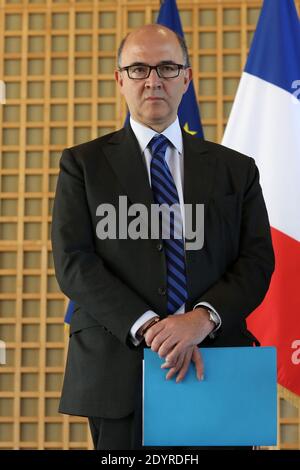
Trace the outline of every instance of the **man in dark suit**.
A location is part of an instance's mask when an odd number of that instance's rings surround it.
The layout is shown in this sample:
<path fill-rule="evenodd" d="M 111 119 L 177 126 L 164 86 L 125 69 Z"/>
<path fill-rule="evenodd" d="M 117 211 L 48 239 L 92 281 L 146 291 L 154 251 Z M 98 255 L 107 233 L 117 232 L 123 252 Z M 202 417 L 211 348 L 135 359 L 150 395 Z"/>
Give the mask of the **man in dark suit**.
<path fill-rule="evenodd" d="M 178 107 L 192 77 L 185 45 L 170 29 L 157 25 L 148 25 L 127 36 L 120 46 L 118 69 L 115 74 L 121 92 L 125 97 L 131 116 L 130 124 L 119 131 L 63 151 L 53 213 L 52 240 L 56 274 L 61 290 L 77 304 L 71 322 L 68 356 L 60 409 L 64 413 L 88 417 L 96 449 L 141 449 L 141 369 L 144 347 L 150 347 L 163 358 L 167 379 L 183 380 L 192 361 L 199 381 L 205 374 L 198 346 L 251 346 L 256 340 L 246 328 L 245 319 L 262 301 L 268 288 L 274 265 L 274 261 L 268 219 L 254 160 L 222 146 L 191 136 L 180 129 L 177 116 Z M 115 209 L 116 232 L 118 235 L 123 215 L 119 197 L 126 197 L 129 204 L 139 203 L 148 209 L 163 197 L 168 201 L 171 196 L 180 209 L 180 224 L 183 234 L 176 242 L 149 237 L 99 236 L 101 207 L 106 203 Z M 184 249 L 185 205 L 204 204 L 204 246 L 200 249 Z M 135 219 L 128 215 L 128 224 Z"/>

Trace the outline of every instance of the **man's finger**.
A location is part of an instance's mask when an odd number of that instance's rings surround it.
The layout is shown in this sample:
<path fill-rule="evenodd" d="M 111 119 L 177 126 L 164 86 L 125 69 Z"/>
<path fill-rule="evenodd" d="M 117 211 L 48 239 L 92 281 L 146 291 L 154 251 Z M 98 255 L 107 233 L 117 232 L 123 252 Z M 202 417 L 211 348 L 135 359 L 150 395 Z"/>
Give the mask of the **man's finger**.
<path fill-rule="evenodd" d="M 183 352 L 179 357 L 176 366 L 172 367 L 166 376 L 167 381 L 168 380 L 173 377 L 176 373 L 182 369 L 186 355 L 186 352 Z"/>
<path fill-rule="evenodd" d="M 171 368 L 175 370 L 175 372 L 180 369 L 184 360 L 185 354 L 185 352 L 182 352 L 181 356 L 180 354 L 179 356 L 176 363 L 171 363 L 166 361 L 161 367 L 163 369 L 167 368 Z"/>
<path fill-rule="evenodd" d="M 193 350 L 191 350 L 189 349 L 186 354 L 185 357 L 183 364 L 178 374 L 176 379 L 176 383 L 177 383 L 181 382 L 184 378 L 188 370 L 191 360 Z"/>
<path fill-rule="evenodd" d="M 184 366 L 184 364 L 188 356 L 188 365 L 189 365 L 192 353 L 192 349 L 188 348 L 189 349 L 184 350 L 180 356 L 180 360 L 176 365 L 176 367 L 172 367 L 166 377 L 168 379 L 174 376 L 178 371 L 180 372 Z"/>
<path fill-rule="evenodd" d="M 179 341 L 175 347 L 173 347 L 172 351 L 168 353 L 165 357 L 166 362 L 170 363 L 171 364 L 176 364 L 178 359 L 178 358 L 181 354 L 186 352 L 188 348 L 192 348 L 192 346 L 190 345 L 186 345 L 182 340 L 180 343 Z"/>
<path fill-rule="evenodd" d="M 151 347 L 152 351 L 157 352 L 160 357 L 165 357 L 167 353 L 171 350 L 174 345 L 174 339 L 173 341 L 169 339 L 171 335 L 171 333 L 166 330 L 162 330 L 154 337 L 151 343 Z M 162 353 L 166 350 L 165 354 Z"/>
<path fill-rule="evenodd" d="M 197 346 L 194 346 L 193 352 L 192 355 L 192 359 L 195 364 L 196 371 L 196 375 L 199 381 L 204 379 L 204 365 L 201 353 Z"/>
<path fill-rule="evenodd" d="M 145 335 L 145 341 L 147 345 L 148 346 L 150 347 L 155 336 L 163 330 L 165 325 L 164 324 L 163 320 L 161 320 L 148 329 Z"/>
<path fill-rule="evenodd" d="M 166 334 L 163 340 L 157 350 L 158 354 L 161 358 L 163 357 L 165 358 L 170 355 L 170 354 L 173 350 L 175 347 L 177 342 L 175 338 L 173 337 L 172 337 L 171 333 L 168 333 L 168 335 Z M 151 348 L 152 350 L 152 346 L 155 345 L 156 338 L 160 343 L 160 337 L 162 334 L 161 332 L 157 337 L 155 337 L 152 343 Z M 177 361 L 177 357 L 176 360 L 174 358 L 168 361 L 168 362 L 175 365 Z"/>
<path fill-rule="evenodd" d="M 170 369 L 166 376 L 166 380 L 169 380 L 170 379 L 175 375 L 176 371 L 175 367 L 174 367 Z"/>

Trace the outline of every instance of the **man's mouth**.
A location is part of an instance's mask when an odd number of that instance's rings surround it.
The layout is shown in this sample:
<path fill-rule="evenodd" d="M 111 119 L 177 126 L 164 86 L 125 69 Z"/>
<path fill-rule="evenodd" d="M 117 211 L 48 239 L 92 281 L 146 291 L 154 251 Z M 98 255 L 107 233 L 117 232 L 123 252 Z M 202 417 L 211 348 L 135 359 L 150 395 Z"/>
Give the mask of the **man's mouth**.
<path fill-rule="evenodd" d="M 144 100 L 149 101 L 162 101 L 163 99 L 164 98 L 153 96 L 149 96 L 151 97 L 148 97 Z"/>

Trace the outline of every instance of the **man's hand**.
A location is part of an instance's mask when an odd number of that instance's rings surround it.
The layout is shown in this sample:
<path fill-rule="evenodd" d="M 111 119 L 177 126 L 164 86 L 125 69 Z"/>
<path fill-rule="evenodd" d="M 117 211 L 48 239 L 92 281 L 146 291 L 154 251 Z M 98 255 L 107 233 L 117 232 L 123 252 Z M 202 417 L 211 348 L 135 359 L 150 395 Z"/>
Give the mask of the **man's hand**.
<path fill-rule="evenodd" d="M 188 370 L 191 360 L 194 362 L 196 370 L 196 375 L 199 380 L 203 380 L 204 376 L 203 374 L 204 368 L 202 357 L 198 347 L 195 345 L 187 348 L 182 364 L 178 362 L 175 367 L 171 367 L 166 377 L 167 380 L 171 379 L 177 372 L 179 372 L 176 379 L 176 383 L 181 382 L 184 378 Z M 170 367 L 166 363 L 161 366 L 161 368 L 166 368 Z"/>
<path fill-rule="evenodd" d="M 166 376 L 169 378 L 179 371 L 178 377 L 184 378 L 194 351 L 194 346 L 202 342 L 205 338 L 214 328 L 214 323 L 209 320 L 209 315 L 206 309 L 202 308 L 198 308 L 185 314 L 171 315 L 154 325 L 146 332 L 145 337 L 146 344 L 161 357 L 165 357 L 166 361 L 163 367 L 172 368 Z M 198 360 L 196 352 L 194 358 Z"/>

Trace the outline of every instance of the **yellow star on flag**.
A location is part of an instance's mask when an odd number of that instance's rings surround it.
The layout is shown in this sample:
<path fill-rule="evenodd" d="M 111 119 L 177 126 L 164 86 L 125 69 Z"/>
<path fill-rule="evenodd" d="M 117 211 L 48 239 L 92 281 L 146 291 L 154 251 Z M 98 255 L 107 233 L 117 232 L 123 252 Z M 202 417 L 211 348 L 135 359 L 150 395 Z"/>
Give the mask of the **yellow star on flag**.
<path fill-rule="evenodd" d="M 189 129 L 188 122 L 186 122 L 183 128 L 186 132 L 192 135 L 198 134 L 197 133 L 197 131 L 193 131 Z"/>

